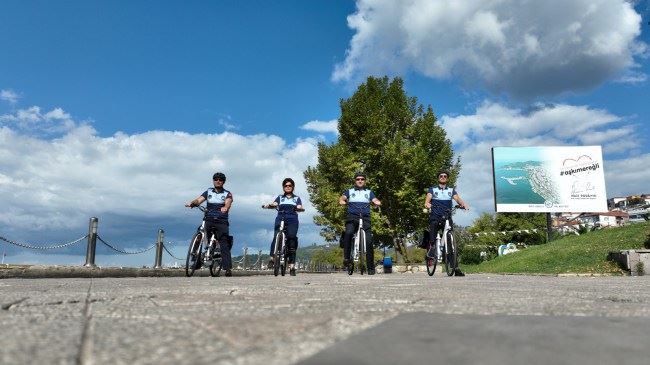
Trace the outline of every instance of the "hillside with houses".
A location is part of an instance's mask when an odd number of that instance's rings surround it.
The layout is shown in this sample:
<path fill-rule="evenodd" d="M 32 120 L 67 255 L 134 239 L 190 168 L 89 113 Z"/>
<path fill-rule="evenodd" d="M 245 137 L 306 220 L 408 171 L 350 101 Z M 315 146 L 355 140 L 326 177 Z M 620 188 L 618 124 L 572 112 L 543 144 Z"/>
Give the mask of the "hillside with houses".
<path fill-rule="evenodd" d="M 608 212 L 557 213 L 553 215 L 553 228 L 562 233 L 576 233 L 583 228 L 592 229 L 624 226 L 624 225 L 650 221 L 650 194 L 639 194 L 641 195 L 619 196 L 610 198 L 607 202 Z"/>

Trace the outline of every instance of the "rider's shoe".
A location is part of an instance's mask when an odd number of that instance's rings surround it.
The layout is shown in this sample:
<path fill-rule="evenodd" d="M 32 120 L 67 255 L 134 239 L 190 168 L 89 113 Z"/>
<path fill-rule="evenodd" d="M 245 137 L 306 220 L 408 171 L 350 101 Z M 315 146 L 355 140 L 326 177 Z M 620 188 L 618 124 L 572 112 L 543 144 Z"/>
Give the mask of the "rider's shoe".
<path fill-rule="evenodd" d="M 296 276 L 296 270 L 295 268 L 291 268 L 290 271 L 290 276 Z"/>
<path fill-rule="evenodd" d="M 435 247 L 431 247 L 427 252 L 427 257 L 430 258 L 436 258 L 436 251 Z"/>
<path fill-rule="evenodd" d="M 465 275 L 458 267 L 454 272 L 454 276 L 458 276 L 461 277 L 465 276 Z"/>
<path fill-rule="evenodd" d="M 225 276 L 228 277 L 232 277 L 232 271 L 229 269 L 228 268 L 225 272 Z"/>
<path fill-rule="evenodd" d="M 368 270 L 367 274 L 370 275 L 375 275 L 375 273 L 376 273 L 374 268 L 372 269 L 368 269 Z"/>

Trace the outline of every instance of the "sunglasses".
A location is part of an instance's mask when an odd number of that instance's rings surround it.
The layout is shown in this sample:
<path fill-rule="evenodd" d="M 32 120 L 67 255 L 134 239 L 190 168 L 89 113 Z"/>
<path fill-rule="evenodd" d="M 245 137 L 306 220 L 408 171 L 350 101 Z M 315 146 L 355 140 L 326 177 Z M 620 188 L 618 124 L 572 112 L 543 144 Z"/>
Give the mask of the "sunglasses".
<path fill-rule="evenodd" d="M 285 187 L 292 187 L 294 186 L 290 184 L 286 184 L 286 185 L 283 186 Z"/>
<path fill-rule="evenodd" d="M 449 176 L 445 174 L 441 174 L 440 176 L 439 174 L 439 178 L 443 178 L 442 177 L 446 178 Z"/>
<path fill-rule="evenodd" d="M 363 178 L 357 178 L 354 180 L 359 181 L 364 181 L 367 179 Z"/>
<path fill-rule="evenodd" d="M 219 181 L 223 182 L 225 180 L 218 178 L 212 180 L 215 181 Z"/>

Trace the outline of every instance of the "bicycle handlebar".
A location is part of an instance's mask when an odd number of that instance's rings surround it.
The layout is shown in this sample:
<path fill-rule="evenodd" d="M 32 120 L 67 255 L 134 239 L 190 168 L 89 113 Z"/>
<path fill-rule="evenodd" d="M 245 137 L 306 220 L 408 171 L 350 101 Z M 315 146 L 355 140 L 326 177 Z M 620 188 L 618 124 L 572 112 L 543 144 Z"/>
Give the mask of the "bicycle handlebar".
<path fill-rule="evenodd" d="M 262 209 L 276 210 L 279 211 L 279 205 L 262 205 Z M 297 212 L 303 212 L 306 210 L 303 208 L 295 208 L 294 211 Z"/>
<path fill-rule="evenodd" d="M 197 208 L 201 211 L 205 213 L 206 211 L 207 213 L 207 208 L 200 205 L 194 207 L 190 207 L 190 209 L 192 209 L 196 207 Z"/>
<path fill-rule="evenodd" d="M 465 208 L 459 205 L 456 205 L 450 209 L 446 209 L 446 212 L 452 212 L 458 209 L 465 210 Z M 422 211 L 424 213 L 430 213 L 431 211 L 431 209 L 429 208 L 423 208 Z"/>

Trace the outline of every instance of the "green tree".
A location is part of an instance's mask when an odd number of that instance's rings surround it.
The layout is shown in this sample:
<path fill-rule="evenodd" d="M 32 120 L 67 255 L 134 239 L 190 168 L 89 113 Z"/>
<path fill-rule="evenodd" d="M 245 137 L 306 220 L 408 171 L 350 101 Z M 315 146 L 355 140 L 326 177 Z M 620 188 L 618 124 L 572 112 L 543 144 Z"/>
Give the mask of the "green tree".
<path fill-rule="evenodd" d="M 455 159 L 451 143 L 438 123 L 431 106 L 425 108 L 405 93 L 402 78 L 393 79 L 369 77 L 350 98 L 340 100 L 341 114 L 339 118 L 338 128 L 340 133 L 338 141 L 332 144 L 320 143 L 318 147 L 318 164 L 307 168 L 304 174 L 311 200 L 319 213 L 314 219 L 315 223 L 322 227 L 321 234 L 328 241 L 336 241 L 344 227 L 345 210 L 338 205 L 338 200 L 343 190 L 351 187 L 354 171 L 365 171 L 368 178 L 368 187 L 372 189 L 383 204 L 381 213 L 372 212 L 374 240 L 390 247 L 396 234 L 406 235 L 426 228 L 427 216 L 421 212 L 426 189 L 437 181 L 437 172 L 443 167 L 451 170 L 450 184 L 454 182 L 460 168 L 459 159 Z"/>

